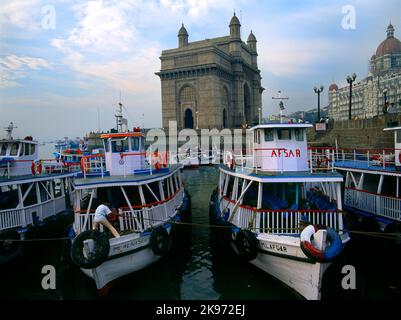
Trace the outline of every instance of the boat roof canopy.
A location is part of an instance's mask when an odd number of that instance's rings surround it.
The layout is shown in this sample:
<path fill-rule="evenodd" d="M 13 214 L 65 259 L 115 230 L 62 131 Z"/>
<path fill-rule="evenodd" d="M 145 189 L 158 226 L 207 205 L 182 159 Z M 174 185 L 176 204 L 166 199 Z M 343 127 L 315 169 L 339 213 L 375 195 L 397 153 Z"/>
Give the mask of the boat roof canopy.
<path fill-rule="evenodd" d="M 102 139 L 115 138 L 134 137 L 144 137 L 144 135 L 142 133 L 138 132 L 128 132 L 124 133 L 115 133 L 101 134 L 101 136 L 100 136 Z"/>
<path fill-rule="evenodd" d="M 312 124 L 304 123 L 271 123 L 269 124 L 264 124 L 255 126 L 249 129 L 249 130 L 253 130 L 271 128 L 310 128 L 314 126 Z"/>
<path fill-rule="evenodd" d="M 383 131 L 390 131 L 401 130 L 401 126 L 397 126 L 399 127 L 394 127 L 384 128 Z"/>

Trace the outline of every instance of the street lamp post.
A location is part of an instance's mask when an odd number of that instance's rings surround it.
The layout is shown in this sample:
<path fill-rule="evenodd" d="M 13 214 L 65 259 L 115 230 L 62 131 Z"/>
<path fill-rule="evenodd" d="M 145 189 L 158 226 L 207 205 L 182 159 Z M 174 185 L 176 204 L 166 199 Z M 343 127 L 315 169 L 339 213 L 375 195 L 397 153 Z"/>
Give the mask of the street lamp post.
<path fill-rule="evenodd" d="M 198 111 L 194 112 L 196 113 L 196 129 L 199 129 L 199 112 Z"/>
<path fill-rule="evenodd" d="M 320 94 L 323 90 L 324 88 L 322 84 L 319 88 L 315 87 L 314 88 L 314 92 L 317 93 L 318 97 L 318 105 L 317 122 L 321 121 L 320 120 Z"/>
<path fill-rule="evenodd" d="M 259 126 L 261 123 L 261 117 L 262 119 L 261 114 L 261 107 L 258 108 L 259 114 Z"/>
<path fill-rule="evenodd" d="M 351 77 L 348 75 L 346 79 L 348 81 L 346 82 L 350 84 L 349 105 L 349 115 L 348 117 L 350 121 L 351 119 L 351 113 L 352 97 L 352 85 L 355 80 L 357 76 L 354 72 Z"/>

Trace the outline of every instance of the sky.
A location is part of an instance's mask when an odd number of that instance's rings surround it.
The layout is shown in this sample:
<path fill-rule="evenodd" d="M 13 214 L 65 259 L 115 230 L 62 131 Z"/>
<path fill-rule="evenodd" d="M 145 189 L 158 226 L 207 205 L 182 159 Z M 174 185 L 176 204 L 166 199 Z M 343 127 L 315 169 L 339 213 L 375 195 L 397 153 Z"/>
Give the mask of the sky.
<path fill-rule="evenodd" d="M 114 113 L 120 94 L 130 126 L 161 127 L 161 96 L 160 79 L 154 74 L 160 70 L 160 57 L 162 50 L 178 47 L 177 33 L 183 22 L 188 30 L 190 42 L 229 34 L 229 23 L 234 11 L 241 20 L 241 35 L 245 42 L 251 29 L 257 38 L 258 64 L 262 76 L 263 96 L 263 115 L 278 114 L 278 101 L 272 99 L 280 89 L 287 98 L 285 112 L 308 110 L 317 106 L 317 97 L 313 90 L 313 86 L 325 86 L 321 98 L 321 106 L 327 105 L 327 88 L 333 81 L 340 86 L 346 86 L 346 76 L 355 72 L 359 81 L 367 76 L 369 59 L 386 36 L 386 28 L 390 21 L 395 28 L 395 36 L 401 39 L 401 4 L 399 0 L 316 1 L 276 0 L 264 1 L 246 0 L 94 0 L 90 1 L 66 0 L 2 0 L 0 6 L 0 131 L 12 120 L 16 125 L 15 136 L 31 135 L 42 140 L 83 136 L 90 131 L 107 130 L 115 125 Z"/>

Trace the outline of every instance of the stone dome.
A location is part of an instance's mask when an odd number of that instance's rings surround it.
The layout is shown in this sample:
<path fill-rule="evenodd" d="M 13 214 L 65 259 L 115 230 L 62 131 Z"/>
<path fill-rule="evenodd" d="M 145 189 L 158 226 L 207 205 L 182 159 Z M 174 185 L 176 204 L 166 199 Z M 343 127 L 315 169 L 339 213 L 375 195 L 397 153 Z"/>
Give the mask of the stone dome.
<path fill-rule="evenodd" d="M 230 22 L 229 26 L 236 25 L 241 25 L 239 20 L 236 15 L 234 11 L 234 14 L 230 21 Z"/>
<path fill-rule="evenodd" d="M 256 38 L 252 31 L 252 29 L 248 37 L 247 42 L 256 42 Z"/>
<path fill-rule="evenodd" d="M 376 57 L 379 57 L 388 54 L 401 54 L 401 41 L 395 37 L 394 36 L 394 27 L 390 24 L 387 29 L 387 37 L 378 47 L 376 51 Z"/>
<path fill-rule="evenodd" d="M 337 91 L 338 90 L 338 86 L 334 83 L 329 86 L 329 91 Z"/>
<path fill-rule="evenodd" d="M 178 36 L 188 36 L 188 33 L 185 27 L 184 28 L 184 24 L 182 24 L 182 26 L 179 31 Z"/>

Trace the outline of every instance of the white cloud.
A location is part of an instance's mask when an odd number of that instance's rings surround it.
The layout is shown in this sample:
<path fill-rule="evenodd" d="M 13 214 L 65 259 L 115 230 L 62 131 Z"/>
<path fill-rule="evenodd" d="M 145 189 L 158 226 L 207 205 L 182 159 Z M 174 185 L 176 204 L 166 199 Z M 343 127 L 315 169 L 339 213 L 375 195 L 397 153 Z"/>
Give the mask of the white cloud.
<path fill-rule="evenodd" d="M 4 58 L 0 58 L 0 71 L 1 77 L 0 88 L 7 88 L 21 86 L 17 80 L 28 76 L 29 72 L 32 70 L 37 71 L 41 69 L 46 69 L 51 68 L 49 64 L 45 59 L 25 56 L 8 55 Z"/>
<path fill-rule="evenodd" d="M 0 8 L 0 29 L 5 30 L 9 27 L 15 27 L 29 31 L 35 31 L 39 30 L 40 26 L 40 19 L 41 11 L 41 5 L 42 0 L 12 0 L 10 1 L 2 1 Z"/>

